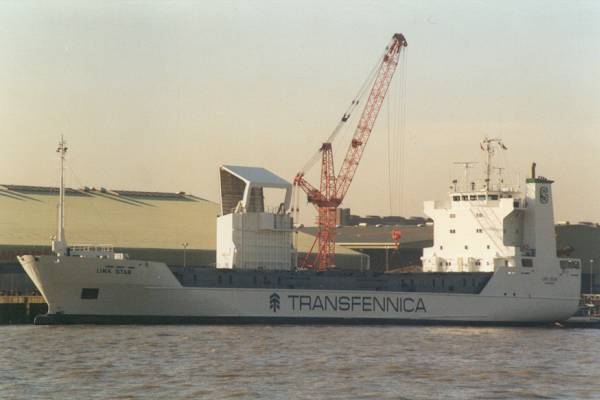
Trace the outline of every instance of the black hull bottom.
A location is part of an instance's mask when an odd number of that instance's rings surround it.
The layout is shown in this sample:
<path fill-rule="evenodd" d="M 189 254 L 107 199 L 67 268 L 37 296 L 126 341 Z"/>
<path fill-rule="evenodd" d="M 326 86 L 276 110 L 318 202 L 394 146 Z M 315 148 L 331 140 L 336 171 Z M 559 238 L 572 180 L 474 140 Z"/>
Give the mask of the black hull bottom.
<path fill-rule="evenodd" d="M 470 326 L 557 326 L 553 323 L 543 322 L 503 322 L 481 321 L 455 321 L 433 320 L 353 318 L 331 318 L 295 317 L 201 317 L 179 316 L 146 316 L 132 315 L 128 316 L 112 315 L 78 315 L 56 314 L 37 315 L 34 321 L 34 325 L 61 325 L 84 324 L 113 325 L 178 325 L 201 324 L 230 324 L 234 325 L 253 324 L 306 325 L 387 325 Z"/>

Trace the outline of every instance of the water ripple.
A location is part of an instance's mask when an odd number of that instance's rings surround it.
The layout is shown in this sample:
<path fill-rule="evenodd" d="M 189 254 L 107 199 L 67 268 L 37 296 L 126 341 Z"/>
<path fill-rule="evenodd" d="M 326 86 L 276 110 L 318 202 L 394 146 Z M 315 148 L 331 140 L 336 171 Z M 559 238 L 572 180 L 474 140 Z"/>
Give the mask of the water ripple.
<path fill-rule="evenodd" d="M 62 327 L 0 326 L 0 399 L 53 399 L 76 398 L 99 399 L 200 399 L 348 399 L 564 399 L 595 399 L 600 391 L 600 358 L 593 353 L 600 338 L 600 330 L 513 328 L 277 326 L 82 326 Z"/>

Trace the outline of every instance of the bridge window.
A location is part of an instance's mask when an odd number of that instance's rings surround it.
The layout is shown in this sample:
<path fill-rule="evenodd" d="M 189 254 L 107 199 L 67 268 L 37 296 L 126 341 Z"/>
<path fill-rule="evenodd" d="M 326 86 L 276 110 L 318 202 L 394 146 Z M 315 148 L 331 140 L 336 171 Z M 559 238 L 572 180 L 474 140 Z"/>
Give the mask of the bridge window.
<path fill-rule="evenodd" d="M 489 199 L 492 200 L 498 200 L 498 195 L 489 195 Z"/>
<path fill-rule="evenodd" d="M 457 216 L 453 213 L 451 213 L 450 215 L 449 213 L 449 218 L 454 218 Z"/>
<path fill-rule="evenodd" d="M 468 201 L 468 196 L 467 195 L 463 195 L 462 198 L 463 201 Z"/>
<path fill-rule="evenodd" d="M 466 250 L 468 250 L 468 245 L 465 245 L 464 248 Z"/>
<path fill-rule="evenodd" d="M 477 198 L 477 196 L 475 195 L 470 195 L 470 200 L 476 200 Z"/>
<path fill-rule="evenodd" d="M 450 229 L 450 233 L 453 234 L 457 233 L 456 232 L 456 230 L 454 229 Z"/>
<path fill-rule="evenodd" d="M 441 244 L 440 246 L 440 250 L 443 250 L 443 246 Z"/>
<path fill-rule="evenodd" d="M 486 198 L 486 196 L 484 195 L 478 195 L 478 200 L 485 200 Z"/>
<path fill-rule="evenodd" d="M 481 229 L 476 229 L 476 233 L 483 233 L 483 230 Z"/>
<path fill-rule="evenodd" d="M 460 201 L 460 196 L 453 196 L 453 201 Z"/>

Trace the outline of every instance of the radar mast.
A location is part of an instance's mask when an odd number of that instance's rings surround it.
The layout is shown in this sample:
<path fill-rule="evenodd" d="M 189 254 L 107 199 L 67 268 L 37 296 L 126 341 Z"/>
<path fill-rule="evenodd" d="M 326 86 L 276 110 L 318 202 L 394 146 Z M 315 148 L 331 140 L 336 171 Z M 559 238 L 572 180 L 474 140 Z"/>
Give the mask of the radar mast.
<path fill-rule="evenodd" d="M 493 158 L 497 150 L 507 150 L 507 147 L 503 143 L 502 139 L 496 138 L 488 138 L 486 136 L 480 145 L 482 151 L 486 152 L 486 161 L 485 170 L 486 174 L 485 183 L 485 188 L 487 191 L 491 190 L 491 177 L 493 168 Z"/>

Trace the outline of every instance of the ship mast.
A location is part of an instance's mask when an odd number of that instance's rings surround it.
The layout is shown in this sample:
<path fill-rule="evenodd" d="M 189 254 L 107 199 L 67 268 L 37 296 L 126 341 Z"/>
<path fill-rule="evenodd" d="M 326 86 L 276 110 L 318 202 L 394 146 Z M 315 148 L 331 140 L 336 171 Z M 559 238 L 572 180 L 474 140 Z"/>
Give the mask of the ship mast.
<path fill-rule="evenodd" d="M 65 237 L 64 228 L 64 195 L 65 191 L 64 184 L 64 163 L 67 150 L 66 143 L 62 136 L 56 151 L 59 155 L 60 163 L 60 176 L 58 218 L 58 228 L 57 237 L 52 240 L 52 249 L 58 256 L 66 255 L 68 249 Z"/>
<path fill-rule="evenodd" d="M 464 169 L 464 191 L 467 192 L 469 191 L 469 169 L 472 169 L 474 165 L 479 164 L 476 162 L 469 161 L 465 162 L 455 162 L 454 164 L 458 165 L 462 165 Z"/>
<path fill-rule="evenodd" d="M 487 153 L 486 156 L 486 170 L 485 189 L 489 191 L 491 188 L 491 181 L 492 169 L 494 168 L 492 164 L 493 157 L 497 149 L 506 150 L 508 149 L 503 143 L 501 139 L 497 138 L 486 138 L 480 144 L 482 150 Z"/>

